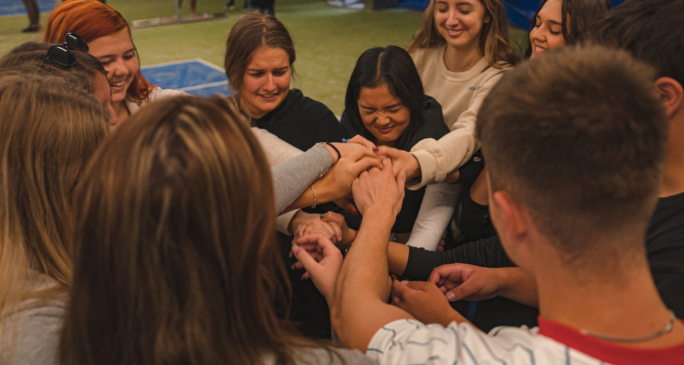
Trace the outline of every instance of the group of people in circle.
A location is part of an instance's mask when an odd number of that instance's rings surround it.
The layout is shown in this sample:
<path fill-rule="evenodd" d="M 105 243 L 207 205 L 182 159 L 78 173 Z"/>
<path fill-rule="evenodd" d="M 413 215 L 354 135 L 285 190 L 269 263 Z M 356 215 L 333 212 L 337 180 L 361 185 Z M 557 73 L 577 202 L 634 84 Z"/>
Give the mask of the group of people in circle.
<path fill-rule="evenodd" d="M 509 30 L 502 0 L 432 0 L 413 39 L 405 48 L 392 45 L 368 49 L 360 55 L 350 76 L 342 116 L 290 85 L 295 73 L 295 44 L 285 25 L 273 16 L 250 12 L 241 17 L 227 35 L 224 68 L 234 95 L 199 98 L 153 85 L 144 77 L 129 25 L 118 11 L 96 0 L 66 0 L 51 12 L 42 43 L 25 42 L 0 59 L 0 344 L 0 364 L 321 364 L 478 363 L 478 359 L 560 361 L 558 353 L 586 364 L 662 357 L 662 364 L 684 355 L 684 326 L 673 318 L 684 316 L 684 265 L 675 262 L 684 258 L 684 177 L 678 157 L 684 111 L 681 57 L 647 55 L 643 31 L 660 21 L 684 31 L 673 17 L 684 9 L 676 0 L 630 0 L 613 11 L 608 0 L 543 0 L 530 25 L 529 42 L 522 63 L 508 39 Z M 531 260 L 538 251 L 569 264 L 557 265 L 580 277 L 595 262 L 565 246 L 567 225 L 621 227 L 628 221 L 647 248 L 625 249 L 629 260 L 648 263 L 635 269 L 644 299 L 639 308 L 649 311 L 634 333 L 611 325 L 583 330 L 582 335 L 625 344 L 631 336 L 648 344 L 590 351 L 567 337 L 551 335 L 550 327 L 577 323 L 549 309 L 547 280 Z M 549 146 L 534 145 L 535 136 L 559 137 L 546 130 L 557 128 L 568 136 L 608 136 L 571 113 L 544 114 L 524 107 L 544 104 L 538 99 L 516 99 L 518 86 L 523 97 L 533 86 L 549 105 L 625 119 L 625 126 L 606 122 L 618 137 L 592 144 L 611 162 L 611 153 L 630 147 L 654 161 L 649 169 L 640 157 L 624 157 L 650 177 L 627 188 L 610 179 L 632 170 L 611 167 L 578 176 L 580 186 L 543 203 L 573 212 L 585 188 L 615 205 L 590 212 L 618 217 L 613 219 L 576 219 L 566 224 L 546 222 L 557 217 L 538 206 L 555 184 L 542 182 L 534 195 L 524 184 L 543 180 L 547 170 L 560 179 L 591 151 L 568 151 L 558 142 L 558 166 L 544 166 Z M 528 251 L 515 245 L 529 221 L 554 243 Z M 542 333 L 507 334 L 493 340 L 480 332 L 502 325 L 532 326 L 543 325 Z M 630 103 L 602 92 L 613 87 L 633 87 L 633 109 L 608 114 L 606 103 L 632 107 Z M 572 88 L 574 79 L 609 83 L 604 89 L 586 84 L 586 95 Z M 524 151 L 518 158 L 541 166 L 513 169 L 510 153 Z M 659 327 L 662 317 L 668 320 L 665 332 L 646 338 L 638 331 Z M 622 264 L 621 254 L 597 245 L 585 250 L 611 254 Z M 574 235 L 603 242 L 589 228 Z M 533 213 L 517 215 L 518 204 L 529 204 Z M 665 152 L 665 119 L 670 120 L 670 139 Z M 502 122 L 528 119 L 533 128 Z M 399 278 L 432 282 L 431 289 Z M 519 145 L 528 134 L 532 147 L 528 151 Z M 655 119 L 636 128 L 647 112 Z M 652 93 L 652 77 L 662 104 Z M 557 119 L 559 126 L 534 116 Z M 645 18 L 625 26 L 643 12 Z M 663 43 L 673 35 L 660 33 Z M 509 187 L 512 196 L 498 194 Z"/>

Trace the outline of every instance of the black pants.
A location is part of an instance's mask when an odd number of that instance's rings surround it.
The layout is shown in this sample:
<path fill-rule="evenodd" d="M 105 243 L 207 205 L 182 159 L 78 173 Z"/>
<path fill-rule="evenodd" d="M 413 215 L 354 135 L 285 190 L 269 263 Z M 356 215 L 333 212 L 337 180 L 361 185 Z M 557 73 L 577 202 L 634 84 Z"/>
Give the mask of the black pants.
<path fill-rule="evenodd" d="M 28 17 L 30 22 L 30 26 L 34 27 L 39 25 L 39 9 L 36 0 L 22 0 L 26 8 Z"/>

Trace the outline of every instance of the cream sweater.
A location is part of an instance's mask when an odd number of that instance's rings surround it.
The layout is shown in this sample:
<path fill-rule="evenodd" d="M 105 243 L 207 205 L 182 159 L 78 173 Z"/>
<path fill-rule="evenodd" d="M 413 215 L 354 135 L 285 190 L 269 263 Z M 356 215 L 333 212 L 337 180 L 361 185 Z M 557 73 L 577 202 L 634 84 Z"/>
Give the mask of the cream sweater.
<path fill-rule="evenodd" d="M 464 164 L 479 147 L 474 135 L 477 113 L 485 97 L 501 77 L 504 71 L 490 66 L 484 57 L 469 70 L 464 72 L 452 72 L 447 69 L 444 62 L 444 54 L 446 46 L 432 48 L 423 48 L 415 50 L 411 53 L 425 88 L 425 94 L 433 97 L 441 104 L 444 116 L 444 120 L 451 132 L 439 140 L 429 139 L 422 140 L 412 148 L 411 153 L 418 159 L 422 173 L 421 180 L 407 181 L 407 188 L 416 189 L 425 185 L 444 181 L 447 174 Z"/>

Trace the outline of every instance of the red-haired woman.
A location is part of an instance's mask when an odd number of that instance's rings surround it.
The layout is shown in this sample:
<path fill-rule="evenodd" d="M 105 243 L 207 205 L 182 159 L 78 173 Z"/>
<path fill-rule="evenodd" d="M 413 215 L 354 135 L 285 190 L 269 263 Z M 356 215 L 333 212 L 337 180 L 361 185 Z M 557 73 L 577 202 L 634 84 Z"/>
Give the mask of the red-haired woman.
<path fill-rule="evenodd" d="M 65 35 L 71 32 L 79 34 L 88 44 L 90 49 L 89 53 L 97 58 L 104 66 L 108 73 L 108 79 L 112 94 L 112 104 L 120 122 L 124 121 L 127 117 L 134 113 L 144 104 L 154 100 L 183 93 L 175 90 L 163 90 L 149 83 L 140 71 L 138 54 L 132 39 L 129 25 L 120 13 L 112 8 L 96 0 L 69 0 L 58 5 L 50 14 L 44 39 L 48 43 L 62 43 Z"/>

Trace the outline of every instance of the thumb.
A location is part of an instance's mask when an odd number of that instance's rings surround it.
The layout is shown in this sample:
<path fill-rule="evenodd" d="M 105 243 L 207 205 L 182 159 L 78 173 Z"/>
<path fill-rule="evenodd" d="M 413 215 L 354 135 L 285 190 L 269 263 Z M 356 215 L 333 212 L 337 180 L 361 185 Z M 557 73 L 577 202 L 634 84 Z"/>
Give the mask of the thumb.
<path fill-rule="evenodd" d="M 399 151 L 393 148 L 390 148 L 386 146 L 378 146 L 377 149 L 376 153 L 379 155 L 384 156 L 395 159 L 400 155 L 398 153 Z"/>
<path fill-rule="evenodd" d="M 395 176 L 400 191 L 404 191 L 407 174 L 407 170 L 405 169 L 403 169 L 397 173 L 396 178 Z"/>
<path fill-rule="evenodd" d="M 461 300 L 470 296 L 477 293 L 478 289 L 477 285 L 475 285 L 474 281 L 470 281 L 466 280 L 465 282 L 445 294 L 446 298 L 451 302 Z"/>

